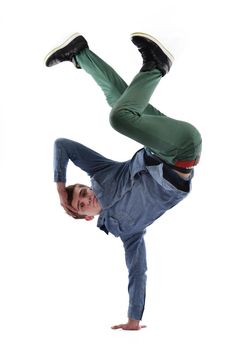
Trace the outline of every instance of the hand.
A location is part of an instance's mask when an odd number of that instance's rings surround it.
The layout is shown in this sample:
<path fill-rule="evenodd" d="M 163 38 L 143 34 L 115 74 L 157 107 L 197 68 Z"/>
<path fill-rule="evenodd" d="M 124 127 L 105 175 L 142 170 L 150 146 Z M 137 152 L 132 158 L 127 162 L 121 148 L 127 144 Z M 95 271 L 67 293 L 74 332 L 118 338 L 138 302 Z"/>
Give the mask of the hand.
<path fill-rule="evenodd" d="M 67 214 L 75 218 L 77 218 L 77 212 L 72 206 L 68 204 L 68 202 L 67 197 L 68 199 L 67 193 L 65 187 L 65 183 L 61 182 L 57 183 L 57 188 L 60 199 L 60 203 L 61 205 L 65 210 Z"/>
<path fill-rule="evenodd" d="M 117 329 L 130 330 L 139 330 L 143 328 L 145 328 L 148 326 L 144 325 L 139 325 L 140 321 L 138 320 L 129 319 L 127 323 L 125 324 L 121 324 L 110 327 L 113 329 Z"/>

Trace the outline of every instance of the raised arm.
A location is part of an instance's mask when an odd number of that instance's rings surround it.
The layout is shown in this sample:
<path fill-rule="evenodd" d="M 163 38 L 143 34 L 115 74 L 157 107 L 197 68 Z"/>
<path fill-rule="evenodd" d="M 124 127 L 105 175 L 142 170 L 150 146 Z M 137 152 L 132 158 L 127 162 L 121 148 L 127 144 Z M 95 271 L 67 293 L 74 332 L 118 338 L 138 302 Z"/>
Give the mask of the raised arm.
<path fill-rule="evenodd" d="M 76 166 L 80 168 L 85 172 L 91 177 L 97 172 L 115 163 L 114 161 L 104 157 L 100 154 L 89 148 L 77 142 L 64 138 L 60 138 L 55 141 L 54 146 L 54 181 L 66 183 L 66 178 L 67 166 L 70 159 Z"/>
<path fill-rule="evenodd" d="M 63 207 L 68 214 L 76 218 L 76 213 L 72 207 L 68 204 L 67 199 L 67 193 L 65 188 L 67 173 L 67 166 L 70 159 L 77 167 L 78 167 L 85 171 L 89 176 L 93 176 L 97 172 L 105 168 L 114 164 L 115 162 L 102 156 L 102 155 L 83 145 L 77 142 L 64 138 L 60 138 L 55 141 L 54 146 L 54 180 L 57 184 L 57 190 L 60 198 L 60 202 Z"/>
<path fill-rule="evenodd" d="M 144 232 L 135 234 L 128 239 L 123 241 L 124 245 L 125 253 L 126 264 L 128 269 L 129 274 L 128 275 L 129 279 L 128 286 L 129 299 L 128 316 L 128 322 L 125 324 L 116 325 L 111 328 L 115 329 L 120 328 L 126 330 L 138 330 L 146 326 L 140 326 L 140 321 L 142 317 L 144 310 L 145 303 L 146 281 L 146 273 L 147 269 L 146 256 L 146 252 L 144 238 Z"/>

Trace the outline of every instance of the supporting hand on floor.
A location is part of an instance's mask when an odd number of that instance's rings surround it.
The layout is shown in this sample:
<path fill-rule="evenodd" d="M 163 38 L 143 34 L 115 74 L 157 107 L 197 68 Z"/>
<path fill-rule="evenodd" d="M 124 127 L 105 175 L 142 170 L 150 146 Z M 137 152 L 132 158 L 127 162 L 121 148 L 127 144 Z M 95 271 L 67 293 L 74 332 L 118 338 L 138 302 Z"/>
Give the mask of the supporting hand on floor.
<path fill-rule="evenodd" d="M 144 325 L 140 325 L 140 321 L 139 320 L 135 320 L 129 319 L 127 323 L 123 324 L 116 325 L 111 327 L 113 329 L 131 330 L 139 330 L 148 326 Z"/>

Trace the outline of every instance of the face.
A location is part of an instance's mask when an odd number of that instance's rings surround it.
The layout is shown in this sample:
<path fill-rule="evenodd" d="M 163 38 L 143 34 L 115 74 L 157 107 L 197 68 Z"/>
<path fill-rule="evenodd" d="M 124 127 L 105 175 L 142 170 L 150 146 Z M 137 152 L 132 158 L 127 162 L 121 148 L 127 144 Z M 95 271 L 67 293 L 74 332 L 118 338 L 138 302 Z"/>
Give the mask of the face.
<path fill-rule="evenodd" d="M 94 193 L 90 188 L 86 186 L 82 187 L 83 186 L 76 185 L 73 194 L 72 207 L 77 210 L 79 215 L 86 215 L 86 219 L 88 220 L 92 219 L 95 215 L 99 214 L 101 210 L 101 207 Z"/>

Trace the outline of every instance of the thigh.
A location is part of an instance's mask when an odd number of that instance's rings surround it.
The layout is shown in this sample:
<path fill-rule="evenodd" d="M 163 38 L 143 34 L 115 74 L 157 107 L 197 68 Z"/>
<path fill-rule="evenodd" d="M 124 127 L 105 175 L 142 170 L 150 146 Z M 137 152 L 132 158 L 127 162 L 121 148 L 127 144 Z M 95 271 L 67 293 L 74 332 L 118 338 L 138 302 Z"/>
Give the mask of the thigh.
<path fill-rule="evenodd" d="M 166 116 L 162 114 L 157 115 L 141 114 L 135 113 L 126 109 L 117 110 L 117 115 L 113 122 L 113 127 L 115 127 L 117 131 L 149 148 L 162 159 L 169 163 L 174 163 L 174 161 L 180 159 L 180 160 L 195 159 L 200 151 L 201 137 L 196 128 L 187 122 L 177 120 Z"/>
<path fill-rule="evenodd" d="M 169 163 L 174 163 L 178 160 L 193 160 L 199 157 L 201 150 L 201 144 L 202 142 L 200 133 L 193 125 L 187 122 L 171 118 L 164 115 L 156 116 L 147 116 L 143 116 L 143 124 L 142 126 L 145 131 L 145 141 L 144 145 L 148 147 L 159 157 Z"/>

